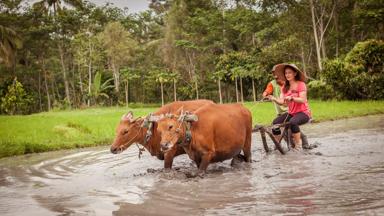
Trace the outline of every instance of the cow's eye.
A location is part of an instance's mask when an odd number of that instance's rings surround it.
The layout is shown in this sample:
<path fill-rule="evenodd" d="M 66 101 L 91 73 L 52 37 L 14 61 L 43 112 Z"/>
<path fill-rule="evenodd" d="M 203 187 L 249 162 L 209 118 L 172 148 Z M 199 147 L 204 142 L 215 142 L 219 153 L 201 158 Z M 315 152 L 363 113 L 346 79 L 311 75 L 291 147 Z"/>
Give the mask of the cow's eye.
<path fill-rule="evenodd" d="M 128 130 L 126 128 L 123 132 L 124 135 L 128 133 Z"/>
<path fill-rule="evenodd" d="M 173 125 L 169 125 L 168 129 L 171 130 L 173 127 Z"/>

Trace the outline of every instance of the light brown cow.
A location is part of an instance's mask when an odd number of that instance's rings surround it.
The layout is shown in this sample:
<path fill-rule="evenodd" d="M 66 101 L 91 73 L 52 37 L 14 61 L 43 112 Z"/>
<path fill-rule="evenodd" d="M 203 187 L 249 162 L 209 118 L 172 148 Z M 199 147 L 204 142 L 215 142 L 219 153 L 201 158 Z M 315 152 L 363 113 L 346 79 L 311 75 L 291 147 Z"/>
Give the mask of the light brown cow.
<path fill-rule="evenodd" d="M 214 104 L 209 104 L 197 110 L 192 114 L 186 114 L 179 116 L 169 115 L 164 117 L 159 120 L 157 130 L 161 135 L 161 147 L 164 152 L 172 151 L 182 145 L 188 156 L 197 164 L 199 174 L 203 174 L 210 163 L 218 162 L 237 157 L 243 149 L 243 151 L 246 162 L 251 162 L 251 147 L 252 117 L 250 111 L 241 104 L 228 104 L 224 105 Z M 191 122 L 190 131 L 192 135 L 192 139 L 189 143 L 185 143 L 186 130 L 188 122 Z"/>
<path fill-rule="evenodd" d="M 130 112 L 123 116 L 116 129 L 116 135 L 113 143 L 110 149 L 112 153 L 116 154 L 122 152 L 134 143 L 138 143 L 145 147 L 148 152 L 153 156 L 155 156 L 159 159 L 164 161 L 164 168 L 172 168 L 173 158 L 178 155 L 186 153 L 182 148 L 175 148 L 171 151 L 165 153 L 161 151 L 160 146 L 160 136 L 157 132 L 156 128 L 157 124 L 155 122 L 151 130 L 152 135 L 146 143 L 145 141 L 146 137 L 148 128 L 142 126 L 145 119 L 141 118 L 133 119 L 133 114 L 134 113 Z M 213 104 L 213 102 L 209 100 L 195 100 L 191 101 L 178 101 L 171 103 L 165 105 L 158 110 L 153 114 L 158 115 L 166 113 L 174 113 L 178 111 L 185 110 L 195 110 L 207 104 Z"/>

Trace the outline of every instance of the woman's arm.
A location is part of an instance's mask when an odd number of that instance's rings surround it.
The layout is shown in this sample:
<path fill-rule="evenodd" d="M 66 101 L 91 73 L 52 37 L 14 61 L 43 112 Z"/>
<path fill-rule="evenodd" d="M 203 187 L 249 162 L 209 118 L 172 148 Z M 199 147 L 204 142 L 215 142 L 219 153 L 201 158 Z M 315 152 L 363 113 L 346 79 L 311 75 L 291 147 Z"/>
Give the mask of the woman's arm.
<path fill-rule="evenodd" d="M 285 105 L 286 107 L 287 103 L 286 105 L 283 94 L 282 95 L 281 93 L 280 98 L 277 98 L 272 95 L 269 96 L 269 99 L 274 102 L 280 105 Z"/>
<path fill-rule="evenodd" d="M 286 97 L 285 98 L 286 101 L 292 101 L 298 103 L 305 103 L 307 100 L 307 93 L 305 84 L 303 82 L 303 84 L 300 90 L 299 91 L 299 96 L 297 97 L 288 96 Z"/>

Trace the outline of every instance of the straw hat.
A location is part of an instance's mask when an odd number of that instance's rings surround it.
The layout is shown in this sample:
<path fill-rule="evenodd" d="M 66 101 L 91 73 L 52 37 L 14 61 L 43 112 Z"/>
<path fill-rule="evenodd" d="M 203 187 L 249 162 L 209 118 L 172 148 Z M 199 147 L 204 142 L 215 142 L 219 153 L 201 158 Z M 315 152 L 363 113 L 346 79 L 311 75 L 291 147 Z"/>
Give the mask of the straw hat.
<path fill-rule="evenodd" d="M 274 73 L 280 78 L 285 81 L 286 80 L 285 75 L 285 69 L 286 67 L 290 67 L 291 68 L 297 72 L 299 76 L 299 80 L 305 82 L 307 78 L 304 72 L 301 71 L 295 64 L 281 63 L 282 64 L 278 64 L 273 67 L 272 72 Z"/>

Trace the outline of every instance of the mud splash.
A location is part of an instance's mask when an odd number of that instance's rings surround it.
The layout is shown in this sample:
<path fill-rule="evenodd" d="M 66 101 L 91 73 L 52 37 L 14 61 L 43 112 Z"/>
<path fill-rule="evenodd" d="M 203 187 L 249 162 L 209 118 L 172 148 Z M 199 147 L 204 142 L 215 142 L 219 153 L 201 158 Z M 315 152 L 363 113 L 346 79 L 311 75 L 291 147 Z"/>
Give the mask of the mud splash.
<path fill-rule="evenodd" d="M 317 143 L 319 147 L 301 154 L 290 152 L 284 157 L 277 152 L 267 155 L 263 152 L 259 134 L 253 135 L 253 163 L 230 166 L 230 161 L 210 165 L 205 178 L 188 178 L 188 173 L 196 167 L 185 155 L 177 157 L 174 163 L 174 170 L 167 172 L 162 169 L 162 162 L 151 156 L 146 152 L 139 161 L 137 148 L 133 146 L 122 154 L 114 155 L 109 153 L 108 147 L 46 153 L 9 158 L 0 160 L 0 215 L 7 215 L 227 215 L 280 215 L 293 214 L 339 215 L 360 214 L 377 215 L 384 214 L 384 115 L 380 115 L 306 125 L 304 129 L 311 143 Z"/>

